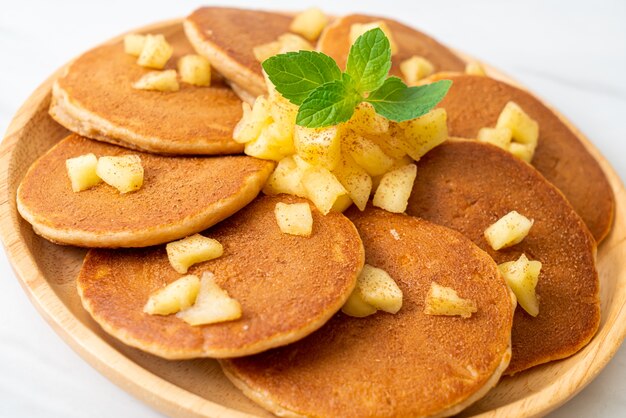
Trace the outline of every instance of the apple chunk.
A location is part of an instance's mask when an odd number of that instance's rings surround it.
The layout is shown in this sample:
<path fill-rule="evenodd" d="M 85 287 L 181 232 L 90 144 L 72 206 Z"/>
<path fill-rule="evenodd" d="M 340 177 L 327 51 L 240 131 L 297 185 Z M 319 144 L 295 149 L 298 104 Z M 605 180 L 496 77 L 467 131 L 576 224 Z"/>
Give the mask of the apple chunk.
<path fill-rule="evenodd" d="M 357 291 L 353 291 L 341 309 L 343 313 L 349 316 L 355 317 L 359 318 L 368 316 L 373 314 L 377 312 L 376 308 L 366 302 L 365 301 L 361 293 Z"/>
<path fill-rule="evenodd" d="M 301 203 L 289 204 L 278 202 L 275 207 L 274 213 L 280 230 L 286 234 L 308 237 L 311 235 L 313 223 L 311 211 L 309 204 L 305 202 Z"/>
<path fill-rule="evenodd" d="M 137 60 L 137 64 L 141 66 L 158 69 L 163 69 L 173 53 L 173 47 L 170 45 L 162 34 L 154 35 L 148 34 L 146 37 L 140 54 Z"/>
<path fill-rule="evenodd" d="M 381 208 L 393 213 L 403 213 L 406 209 L 416 176 L 417 169 L 415 164 L 409 164 L 384 174 L 376 191 L 373 200 L 373 205 Z"/>
<path fill-rule="evenodd" d="M 442 286 L 435 282 L 431 282 L 431 286 L 425 300 L 425 304 L 424 313 L 429 315 L 460 316 L 463 318 L 469 318 L 473 313 L 477 312 L 477 307 L 475 302 L 471 300 L 461 298 L 453 288 Z"/>
<path fill-rule="evenodd" d="M 167 315 L 175 313 L 192 306 L 196 299 L 200 288 L 200 281 L 198 277 L 194 275 L 188 275 L 182 277 L 151 294 L 143 310 L 145 313 L 153 315 Z"/>
<path fill-rule="evenodd" d="M 536 293 L 536 288 L 540 272 L 542 267 L 542 263 L 536 260 L 530 261 L 523 253 L 517 261 L 506 262 L 498 265 L 500 272 L 515 295 L 520 306 L 529 314 L 535 318 L 539 312 L 539 302 Z"/>
<path fill-rule="evenodd" d="M 319 36 L 329 21 L 329 18 L 318 8 L 312 7 L 296 15 L 291 23 L 290 28 L 291 31 L 302 36 L 310 41 L 315 41 Z"/>
<path fill-rule="evenodd" d="M 209 60 L 203 56 L 194 54 L 189 54 L 180 58 L 178 62 L 178 70 L 182 81 L 186 83 L 198 86 L 210 86 L 211 82 L 211 66 Z"/>
<path fill-rule="evenodd" d="M 357 290 L 362 297 L 364 302 L 379 310 L 394 314 L 401 310 L 403 299 L 403 293 L 391 276 L 384 270 L 365 264 L 357 281 Z"/>
<path fill-rule="evenodd" d="M 242 314 L 241 304 L 236 300 L 230 297 L 226 291 L 219 287 L 213 274 L 209 272 L 204 272 L 200 281 L 200 289 L 194 305 L 177 313 L 176 316 L 193 326 L 211 324 L 239 319 Z"/>
<path fill-rule="evenodd" d="M 223 254 L 223 246 L 217 240 L 206 237 L 199 234 L 195 234 L 181 240 L 166 244 L 166 250 L 170 264 L 176 271 L 182 274 L 186 273 L 191 265 L 217 258 Z"/>
<path fill-rule="evenodd" d="M 71 182 L 73 192 L 79 192 L 87 189 L 102 182 L 102 179 L 97 175 L 96 171 L 98 159 L 93 153 L 92 153 L 72 158 L 66 160 L 66 169 Z"/>
<path fill-rule="evenodd" d="M 528 234 L 534 222 L 516 211 L 511 211 L 487 228 L 484 232 L 484 236 L 487 241 L 494 250 L 498 250 L 515 245 L 522 241 Z"/>
<path fill-rule="evenodd" d="M 132 192 L 141 188 L 143 184 L 144 172 L 139 155 L 125 155 L 123 156 L 105 156 L 98 159 L 96 170 L 97 175 L 106 183 L 116 188 L 119 192 L 124 193 Z"/>

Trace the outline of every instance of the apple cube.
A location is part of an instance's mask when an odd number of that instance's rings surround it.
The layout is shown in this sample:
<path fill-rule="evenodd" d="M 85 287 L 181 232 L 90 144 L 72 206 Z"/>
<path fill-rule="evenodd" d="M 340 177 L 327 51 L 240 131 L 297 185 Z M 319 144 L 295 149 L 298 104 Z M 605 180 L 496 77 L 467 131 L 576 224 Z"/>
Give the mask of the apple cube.
<path fill-rule="evenodd" d="M 368 173 L 356 163 L 352 157 L 348 154 L 342 153 L 339 163 L 333 173 L 347 191 L 351 199 L 361 211 L 365 210 L 368 201 L 372 190 L 372 179 Z"/>
<path fill-rule="evenodd" d="M 175 70 L 166 70 L 164 71 L 152 71 L 145 74 L 132 85 L 133 88 L 143 90 L 166 91 L 164 92 L 173 91 L 179 91 L 179 84 L 177 80 L 177 74 Z"/>
<path fill-rule="evenodd" d="M 280 202 L 276 204 L 274 212 L 280 231 L 286 234 L 308 237 L 312 234 L 313 219 L 309 204 L 305 202 L 292 204 L 287 204 Z"/>
<path fill-rule="evenodd" d="M 267 195 L 273 195 L 283 193 L 302 197 L 306 197 L 306 191 L 303 186 L 301 180 L 306 169 L 301 169 L 295 162 L 293 157 L 289 156 L 284 158 L 279 161 L 274 171 L 270 176 L 263 189 L 263 192 Z"/>
<path fill-rule="evenodd" d="M 534 155 L 535 150 L 535 146 L 532 144 L 527 144 L 512 142 L 509 146 L 508 151 L 515 156 L 528 163 L 531 162 Z"/>
<path fill-rule="evenodd" d="M 146 39 L 146 35 L 136 34 L 129 34 L 124 37 L 124 49 L 125 53 L 138 57 L 141 53 L 144 47 Z"/>
<path fill-rule="evenodd" d="M 389 212 L 396 213 L 401 213 L 405 212 L 413 187 L 417 172 L 417 168 L 415 164 L 409 164 L 387 173 L 383 175 L 379 185 L 376 190 L 373 200 L 373 205 L 381 208 Z"/>
<path fill-rule="evenodd" d="M 302 36 L 310 41 L 314 41 L 318 38 L 322 31 L 328 23 L 329 19 L 319 8 L 312 7 L 296 15 L 290 25 L 290 31 L 291 31 Z"/>
<path fill-rule="evenodd" d="M 200 283 L 200 289 L 194 305 L 177 313 L 176 316 L 189 324 L 193 326 L 204 325 L 235 320 L 241 318 L 242 314 L 241 306 L 239 302 L 229 296 L 227 292 L 220 287 L 215 281 L 214 275 L 209 272 L 205 272 L 202 276 Z"/>
<path fill-rule="evenodd" d="M 400 168 L 405 166 L 414 162 L 414 160 L 407 155 L 406 155 L 401 158 L 394 160 L 393 164 L 388 171 L 393 171 Z M 379 185 L 384 175 L 384 174 L 372 177 L 372 186 L 371 195 L 373 196 Z"/>
<path fill-rule="evenodd" d="M 355 288 L 341 309 L 343 313 L 349 316 L 361 318 L 361 317 L 365 317 L 376 313 L 377 309 L 371 305 L 365 302 L 362 295 L 360 291 Z"/>
<path fill-rule="evenodd" d="M 477 312 L 477 307 L 475 302 L 471 300 L 461 298 L 453 288 L 442 286 L 435 282 L 431 282 L 431 286 L 425 300 L 425 304 L 424 313 L 428 315 L 460 316 L 463 318 L 469 318 L 473 313 Z"/>
<path fill-rule="evenodd" d="M 477 137 L 478 141 L 492 144 L 500 148 L 508 151 L 511 144 L 512 137 L 512 133 L 510 129 L 506 127 L 501 127 L 499 128 L 483 128 L 479 130 Z"/>
<path fill-rule="evenodd" d="M 517 261 L 506 262 L 498 265 L 500 272 L 515 295 L 520 306 L 529 314 L 535 318 L 539 312 L 539 303 L 536 292 L 536 288 L 542 265 L 541 261 L 530 261 L 523 253 Z"/>
<path fill-rule="evenodd" d="M 168 258 L 171 265 L 178 273 L 185 274 L 191 265 L 221 257 L 223 253 L 223 246 L 217 240 L 206 237 L 199 234 L 195 234 L 180 240 L 166 244 L 166 250 Z"/>
<path fill-rule="evenodd" d="M 382 135 L 388 132 L 389 128 L 389 120 L 381 115 L 377 114 L 374 108 L 370 103 L 362 102 L 356 107 L 353 115 L 350 120 L 346 123 L 346 128 L 351 129 L 358 134 L 365 137 L 376 136 Z"/>
<path fill-rule="evenodd" d="M 328 170 L 322 167 L 314 166 L 307 170 L 302 177 L 302 184 L 306 192 L 306 197 L 313 202 L 321 213 L 325 215 L 330 212 L 339 200 L 339 204 L 334 209 L 338 209 L 345 206 L 346 199 L 341 197 L 348 195 L 347 191 L 335 176 Z"/>
<path fill-rule="evenodd" d="M 413 56 L 401 62 L 400 69 L 405 81 L 409 85 L 416 85 L 418 81 L 432 74 L 435 69 L 433 64 L 425 58 L 420 56 Z"/>
<path fill-rule="evenodd" d="M 193 274 L 182 277 L 151 294 L 143 310 L 145 313 L 153 315 L 167 315 L 175 313 L 188 308 L 193 305 L 200 289 L 200 281 L 198 277 Z"/>
<path fill-rule="evenodd" d="M 132 192 L 140 189 L 143 184 L 144 170 L 142 166 L 140 157 L 136 155 L 125 155 L 123 156 L 105 156 L 98 159 L 96 170 L 96 174 L 106 183 L 114 187 L 122 193 Z"/>
<path fill-rule="evenodd" d="M 90 188 L 95 185 L 99 184 L 102 180 L 97 174 L 96 170 L 98 161 L 97 157 L 92 153 L 72 158 L 66 160 L 66 169 L 74 192 L 79 192 Z"/>
<path fill-rule="evenodd" d="M 263 62 L 272 56 L 276 55 L 280 53 L 281 45 L 280 41 L 274 41 L 267 43 L 258 45 L 253 48 L 253 53 L 255 57 L 259 62 Z"/>
<path fill-rule="evenodd" d="M 364 302 L 372 306 L 378 310 L 382 310 L 389 313 L 395 314 L 401 309 L 403 301 L 403 293 L 391 276 L 384 270 L 365 264 L 357 280 L 356 291 L 359 292 Z"/>
<path fill-rule="evenodd" d="M 538 123 L 525 113 L 521 107 L 514 102 L 510 101 L 505 106 L 499 116 L 495 127 L 506 127 L 511 130 L 513 139 L 517 142 L 536 145 L 539 137 L 539 127 Z"/>
<path fill-rule="evenodd" d="M 465 69 L 465 73 L 469 75 L 482 76 L 486 76 L 485 70 L 484 69 L 479 62 L 471 62 L 467 64 Z"/>
<path fill-rule="evenodd" d="M 386 22 L 382 21 L 377 21 L 369 23 L 356 23 L 351 25 L 349 36 L 351 46 L 357 39 L 359 37 L 370 30 L 377 28 L 381 29 L 389 40 L 391 50 L 391 54 L 394 55 L 398 52 L 398 47 L 393 37 L 392 32 Z"/>
<path fill-rule="evenodd" d="M 302 50 L 314 50 L 313 46 L 307 40 L 297 34 L 286 33 L 278 37 L 278 41 L 281 45 L 279 52 L 281 54 L 289 52 L 296 52 Z"/>
<path fill-rule="evenodd" d="M 339 162 L 341 147 L 341 140 L 340 129 L 336 126 L 316 129 L 299 126 L 295 126 L 294 137 L 294 143 L 297 154 L 305 161 L 312 165 L 320 166 L 332 171 Z"/>
<path fill-rule="evenodd" d="M 270 123 L 271 123 L 270 104 L 268 100 L 263 96 L 258 96 L 252 107 L 246 102 L 242 102 L 243 114 L 242 118 L 236 125 L 233 132 L 233 138 L 236 142 L 245 143 L 252 141 L 258 138 L 262 129 Z"/>
<path fill-rule="evenodd" d="M 344 137 L 344 152 L 348 153 L 360 167 L 362 167 L 371 177 L 385 173 L 393 164 L 394 160 L 383 152 L 380 146 L 371 140 L 350 131 Z"/>
<path fill-rule="evenodd" d="M 430 150 L 447 140 L 448 136 L 447 119 L 447 114 L 444 108 L 437 108 L 418 118 L 399 123 L 399 125 L 403 130 L 403 137 L 405 146 L 405 150 L 410 157 L 417 161 Z"/>
<path fill-rule="evenodd" d="M 157 69 L 163 69 L 173 53 L 173 48 L 167 41 L 164 36 L 160 34 L 156 35 L 150 35 L 146 35 L 144 46 L 137 60 L 137 64 L 141 66 Z"/>
<path fill-rule="evenodd" d="M 484 231 L 484 236 L 487 241 L 494 250 L 498 250 L 515 245 L 522 241 L 528 234 L 534 222 L 533 220 L 530 220 L 516 211 L 511 211 L 502 217 Z"/>
<path fill-rule="evenodd" d="M 179 59 L 178 64 L 178 70 L 182 81 L 186 83 L 198 86 L 210 86 L 211 82 L 211 66 L 209 60 L 201 55 L 189 54 Z"/>

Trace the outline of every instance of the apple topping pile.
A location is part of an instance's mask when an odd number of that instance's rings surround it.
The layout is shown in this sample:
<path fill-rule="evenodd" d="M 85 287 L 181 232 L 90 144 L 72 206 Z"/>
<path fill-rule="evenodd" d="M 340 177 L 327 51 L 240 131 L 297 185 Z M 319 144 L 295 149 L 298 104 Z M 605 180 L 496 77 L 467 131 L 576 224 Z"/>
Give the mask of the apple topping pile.
<path fill-rule="evenodd" d="M 121 193 L 129 193 L 140 189 L 143 185 L 144 171 L 140 157 L 136 155 L 112 156 L 105 156 L 98 158 L 92 153 L 72 158 L 66 160 L 66 170 L 74 192 L 79 192 L 90 188 L 102 182 L 102 181 L 115 188 Z"/>

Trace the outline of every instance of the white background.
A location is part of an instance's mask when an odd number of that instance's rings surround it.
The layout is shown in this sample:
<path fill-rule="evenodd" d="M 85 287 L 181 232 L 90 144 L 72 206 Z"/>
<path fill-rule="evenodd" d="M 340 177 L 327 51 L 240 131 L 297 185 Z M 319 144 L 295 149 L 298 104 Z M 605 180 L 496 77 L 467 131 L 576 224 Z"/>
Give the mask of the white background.
<path fill-rule="evenodd" d="M 590 137 L 622 176 L 626 179 L 626 1 L 471 1 L 463 0 L 427 1 L 370 1 L 350 2 L 330 1 L 304 2 L 267 0 L 263 2 L 241 1 L 220 4 L 282 9 L 319 5 L 328 12 L 338 14 L 353 11 L 387 15 L 413 24 L 442 41 L 494 65 L 526 85 L 559 109 Z M 0 417 L 155 417 L 160 415 L 109 382 L 73 352 L 38 315 L 19 286 L 4 253 L 0 250 Z M 17 108 L 50 73 L 79 53 L 121 32 L 156 21 L 186 15 L 203 2 L 195 1 L 47 1 L 3 0 L 0 13 L 0 132 L 4 132 Z M 554 413 L 553 417 L 626 417 L 626 348 L 622 348 L 598 378 L 576 398 Z"/>

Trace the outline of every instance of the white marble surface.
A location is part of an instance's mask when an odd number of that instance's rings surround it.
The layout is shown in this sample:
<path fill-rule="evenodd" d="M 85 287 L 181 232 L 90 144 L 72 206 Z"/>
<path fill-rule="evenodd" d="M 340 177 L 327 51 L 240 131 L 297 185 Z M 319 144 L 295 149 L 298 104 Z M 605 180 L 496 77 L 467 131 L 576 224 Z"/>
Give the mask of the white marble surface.
<path fill-rule="evenodd" d="M 616 169 L 622 178 L 626 178 L 626 137 L 623 123 L 626 113 L 626 2 L 622 1 L 472 1 L 461 0 L 405 2 L 365 0 L 358 2 L 320 1 L 298 2 L 301 6 L 316 4 L 333 13 L 347 12 L 356 7 L 363 12 L 393 16 L 414 24 L 448 44 L 493 64 L 520 81 L 558 108 L 591 138 Z M 160 415 L 109 382 L 66 346 L 37 313 L 18 284 L 4 253 L 0 250 L 0 302 L 2 306 L 0 325 L 0 417 L 155 417 Z M 203 1 L 128 1 L 110 0 L 105 2 L 69 1 L 11 1 L 5 0 L 0 15 L 0 131 L 4 132 L 21 103 L 55 69 L 82 51 L 121 32 L 150 22 L 185 15 Z M 626 417 L 626 348 L 622 348 L 598 378 L 579 395 L 554 413 L 552 417 Z M 268 0 L 262 3 L 250 1 L 227 2 L 222 3 L 281 9 L 292 9 L 296 2 Z"/>

